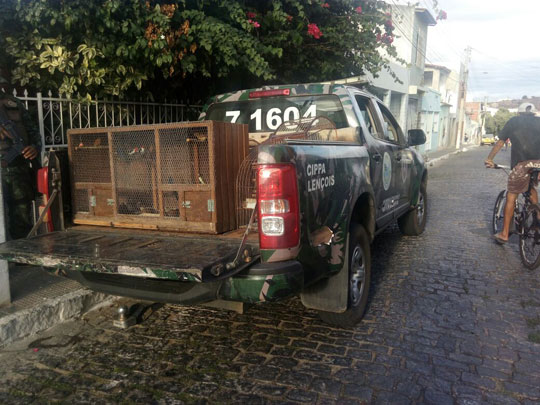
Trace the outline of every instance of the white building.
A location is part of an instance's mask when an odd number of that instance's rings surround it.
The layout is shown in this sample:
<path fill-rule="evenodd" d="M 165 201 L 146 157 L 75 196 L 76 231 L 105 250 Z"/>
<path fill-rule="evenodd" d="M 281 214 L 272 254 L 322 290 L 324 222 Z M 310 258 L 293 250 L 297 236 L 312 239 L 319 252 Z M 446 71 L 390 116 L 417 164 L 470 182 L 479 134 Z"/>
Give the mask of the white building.
<path fill-rule="evenodd" d="M 381 72 L 378 78 L 367 75 L 370 81 L 370 91 L 379 96 L 398 119 L 403 129 L 418 128 L 421 120 L 418 114 L 421 109 L 421 99 L 426 90 L 423 83 L 428 30 L 428 27 L 436 24 L 435 18 L 430 10 L 412 5 L 391 5 L 391 17 L 395 28 L 394 32 L 395 38 L 393 43 L 396 48 L 398 57 L 406 62 L 406 67 L 395 60 L 390 63 L 392 69 L 396 76 L 402 83 L 397 83 L 387 71 Z"/>
<path fill-rule="evenodd" d="M 424 85 L 436 91 L 440 94 L 440 111 L 437 148 L 443 148 L 455 146 L 457 130 L 457 111 L 459 88 L 459 74 L 451 70 L 444 66 L 426 64 L 424 75 Z"/>
<path fill-rule="evenodd" d="M 394 26 L 395 37 L 393 43 L 396 49 L 398 59 L 405 61 L 405 65 L 390 57 L 390 68 L 395 77 L 384 69 L 375 77 L 369 74 L 361 78 L 351 78 L 340 81 L 341 82 L 365 87 L 380 98 L 398 120 L 405 132 L 412 128 L 422 128 L 426 132 L 427 142 L 419 150 L 430 151 L 455 145 L 455 131 L 457 123 L 457 112 L 459 81 L 459 74 L 442 66 L 426 65 L 428 27 L 436 25 L 436 20 L 431 10 L 413 5 L 400 5 L 392 4 L 391 9 L 391 19 Z"/>

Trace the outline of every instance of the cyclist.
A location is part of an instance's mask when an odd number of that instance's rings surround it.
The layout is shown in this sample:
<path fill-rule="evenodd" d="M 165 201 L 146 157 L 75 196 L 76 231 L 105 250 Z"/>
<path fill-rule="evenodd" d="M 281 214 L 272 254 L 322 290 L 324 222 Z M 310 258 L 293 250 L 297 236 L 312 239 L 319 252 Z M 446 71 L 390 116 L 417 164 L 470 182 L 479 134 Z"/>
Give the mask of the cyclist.
<path fill-rule="evenodd" d="M 509 236 L 509 231 L 516 199 L 520 193 L 527 191 L 529 185 L 530 171 L 534 168 L 540 168 L 540 117 L 535 116 L 536 110 L 532 103 L 522 103 L 518 109 L 518 116 L 511 118 L 505 125 L 499 135 L 499 139 L 494 145 L 489 155 L 485 161 L 485 166 L 489 168 L 495 167 L 493 159 L 509 138 L 512 145 L 511 152 L 511 170 L 508 180 L 506 204 L 504 210 L 504 216 L 503 229 L 498 234 L 494 235 L 495 240 L 501 244 L 507 243 Z M 538 203 L 538 197 L 535 187 L 531 191 L 531 201 L 536 204 Z"/>

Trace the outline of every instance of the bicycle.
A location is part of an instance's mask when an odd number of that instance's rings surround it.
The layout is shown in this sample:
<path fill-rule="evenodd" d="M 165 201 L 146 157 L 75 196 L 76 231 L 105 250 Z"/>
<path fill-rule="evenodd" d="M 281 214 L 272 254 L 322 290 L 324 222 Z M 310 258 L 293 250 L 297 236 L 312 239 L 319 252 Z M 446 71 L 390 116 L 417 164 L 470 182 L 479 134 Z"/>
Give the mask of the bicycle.
<path fill-rule="evenodd" d="M 522 193 L 516 200 L 514 211 L 514 216 L 509 235 L 515 234 L 519 235 L 519 248 L 521 260 L 525 267 L 531 270 L 537 268 L 540 264 L 540 222 L 538 217 L 540 217 L 540 206 L 531 202 L 531 189 L 536 183 L 540 169 L 532 169 L 529 184 L 528 190 Z M 500 192 L 496 200 L 493 212 L 492 223 L 492 230 L 493 234 L 499 233 L 503 229 L 504 213 L 504 208 L 506 204 L 506 197 L 507 189 Z M 502 169 L 509 176 L 509 167 L 500 165 L 495 165 L 494 169 Z"/>

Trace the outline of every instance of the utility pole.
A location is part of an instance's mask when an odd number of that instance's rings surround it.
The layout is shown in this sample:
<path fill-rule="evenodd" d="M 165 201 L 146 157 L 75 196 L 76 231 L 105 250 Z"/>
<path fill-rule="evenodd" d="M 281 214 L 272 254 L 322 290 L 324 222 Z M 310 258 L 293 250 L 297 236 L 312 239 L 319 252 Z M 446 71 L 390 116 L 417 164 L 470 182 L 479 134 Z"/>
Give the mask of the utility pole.
<path fill-rule="evenodd" d="M 488 97 L 486 96 L 485 95 L 484 100 L 482 115 L 481 124 L 482 124 L 481 129 L 481 136 L 485 134 L 486 132 L 485 126 L 486 120 L 486 116 L 488 113 L 487 109 L 488 105 Z"/>
<path fill-rule="evenodd" d="M 458 121 L 457 128 L 456 145 L 456 149 L 460 148 L 463 142 L 464 128 L 464 118 L 468 76 L 469 72 L 469 66 L 471 55 L 472 48 L 469 45 L 465 50 L 465 55 L 460 67 L 460 77 L 458 97 Z"/>

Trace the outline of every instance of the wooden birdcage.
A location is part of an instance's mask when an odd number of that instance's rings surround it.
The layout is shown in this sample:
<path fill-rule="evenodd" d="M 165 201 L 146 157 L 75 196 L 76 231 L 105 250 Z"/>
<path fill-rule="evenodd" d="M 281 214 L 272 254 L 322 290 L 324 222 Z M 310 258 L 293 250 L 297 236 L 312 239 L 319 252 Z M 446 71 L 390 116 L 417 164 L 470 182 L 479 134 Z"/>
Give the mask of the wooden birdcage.
<path fill-rule="evenodd" d="M 247 125 L 208 121 L 123 127 L 75 129 L 68 131 L 68 141 L 73 195 L 74 223 L 133 228 L 214 233 L 220 233 L 236 229 L 234 183 L 241 163 L 248 154 L 248 130 Z"/>

